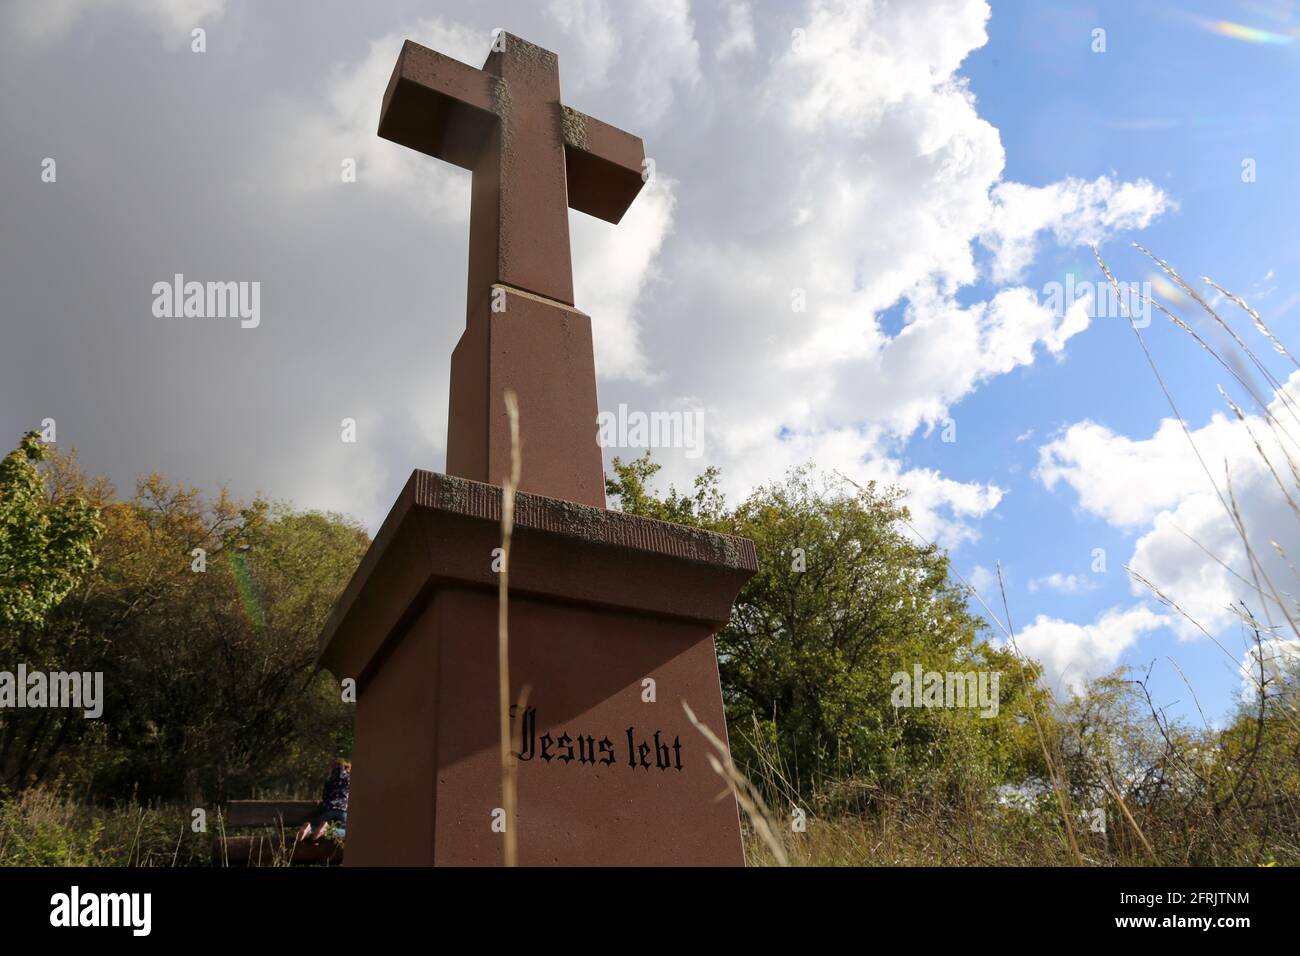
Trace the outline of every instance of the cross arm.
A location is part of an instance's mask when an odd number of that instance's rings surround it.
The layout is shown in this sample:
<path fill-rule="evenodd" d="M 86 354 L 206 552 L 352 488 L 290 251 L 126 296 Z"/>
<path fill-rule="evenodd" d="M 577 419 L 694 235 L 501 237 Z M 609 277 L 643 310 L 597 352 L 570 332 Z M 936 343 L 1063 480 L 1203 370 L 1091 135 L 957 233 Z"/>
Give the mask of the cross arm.
<path fill-rule="evenodd" d="M 562 125 L 565 145 L 568 200 L 570 207 L 612 223 L 618 223 L 643 186 L 642 165 L 645 158 L 643 142 L 641 138 L 562 105 Z"/>
<path fill-rule="evenodd" d="M 379 136 L 467 169 L 472 168 L 481 146 L 496 120 L 493 92 L 496 77 L 409 40 L 404 43 L 384 97 L 378 132 Z"/>

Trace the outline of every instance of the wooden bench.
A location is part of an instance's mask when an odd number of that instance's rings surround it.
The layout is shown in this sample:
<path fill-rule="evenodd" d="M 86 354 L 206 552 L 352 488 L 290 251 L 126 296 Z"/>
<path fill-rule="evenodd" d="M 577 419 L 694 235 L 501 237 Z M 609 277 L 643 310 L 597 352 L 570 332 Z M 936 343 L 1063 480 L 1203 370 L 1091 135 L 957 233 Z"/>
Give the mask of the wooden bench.
<path fill-rule="evenodd" d="M 337 865 L 343 862 L 343 846 L 338 840 L 323 838 L 318 842 L 295 843 L 296 831 L 320 805 L 317 801 L 286 800 L 248 800 L 227 802 L 223 819 L 227 835 L 215 837 L 213 843 L 213 862 L 220 866 L 232 865 L 269 866 L 287 864 L 300 865 Z M 230 830 L 243 828 L 274 829 L 270 834 L 228 835 Z"/>

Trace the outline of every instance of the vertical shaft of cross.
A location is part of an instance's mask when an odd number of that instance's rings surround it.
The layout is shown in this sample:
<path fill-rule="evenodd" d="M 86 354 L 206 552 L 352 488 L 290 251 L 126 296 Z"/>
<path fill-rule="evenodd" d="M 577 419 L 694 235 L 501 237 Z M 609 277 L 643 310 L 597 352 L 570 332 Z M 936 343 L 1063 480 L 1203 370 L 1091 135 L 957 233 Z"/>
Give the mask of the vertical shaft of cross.
<path fill-rule="evenodd" d="M 467 308 L 472 315 L 493 285 L 499 283 L 573 306 L 573 286 L 568 224 L 568 205 L 558 63 L 556 54 L 507 34 L 501 38 L 504 48 L 491 52 L 483 70 L 492 77 L 491 95 L 497 119 L 473 169 L 470 227 Z"/>

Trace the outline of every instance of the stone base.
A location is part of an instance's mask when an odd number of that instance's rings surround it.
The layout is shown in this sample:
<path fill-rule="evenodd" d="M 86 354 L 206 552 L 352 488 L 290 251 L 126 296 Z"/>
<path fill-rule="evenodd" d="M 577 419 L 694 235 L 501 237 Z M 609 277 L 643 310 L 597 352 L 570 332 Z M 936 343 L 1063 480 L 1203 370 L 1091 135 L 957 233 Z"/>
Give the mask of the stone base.
<path fill-rule="evenodd" d="M 510 668 L 512 701 L 528 686 L 526 710 L 514 718 L 524 737 L 518 764 L 518 850 L 523 865 L 741 865 L 743 860 L 737 807 L 706 760 L 710 747 L 681 710 L 683 699 L 724 741 L 726 736 L 713 636 L 728 618 L 736 592 L 757 569 L 752 542 L 523 493 L 517 499 L 510 586 Z M 500 546 L 500 488 L 418 470 L 413 475 L 326 625 L 319 662 L 339 678 L 357 678 L 358 696 L 346 865 L 496 865 L 502 861 L 503 836 L 493 826 L 501 800 L 497 674 L 497 575 L 492 571 L 493 549 Z M 646 679 L 654 681 L 655 702 L 644 701 Z"/>

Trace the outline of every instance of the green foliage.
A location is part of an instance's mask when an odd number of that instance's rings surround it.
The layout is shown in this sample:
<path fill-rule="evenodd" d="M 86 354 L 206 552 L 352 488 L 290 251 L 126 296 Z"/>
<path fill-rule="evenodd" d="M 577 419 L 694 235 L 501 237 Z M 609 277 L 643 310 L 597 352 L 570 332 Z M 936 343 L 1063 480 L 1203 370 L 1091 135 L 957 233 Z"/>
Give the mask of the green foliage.
<path fill-rule="evenodd" d="M 99 862 L 97 845 L 104 829 L 101 821 L 83 821 L 73 804 L 52 795 L 36 790 L 26 791 L 21 799 L 0 802 L 0 864 L 8 866 L 93 866 Z"/>
<path fill-rule="evenodd" d="M 169 517 L 144 536 L 143 545 L 156 556 L 169 584 L 161 597 L 123 633 L 111 662 L 110 684 L 131 693 L 110 697 L 111 727 L 127 758 L 104 781 L 110 792 L 122 794 L 136 787 L 151 797 L 165 798 L 198 792 L 217 798 L 246 795 L 259 788 L 281 791 L 310 785 L 330 757 L 350 750 L 350 710 L 327 674 L 315 672 L 316 638 L 333 601 L 349 578 L 368 542 L 364 531 L 336 516 L 293 512 L 284 507 L 244 509 L 219 537 L 209 535 L 206 572 L 194 573 L 189 560 L 191 536 L 171 528 L 219 524 L 234 511 L 219 501 L 214 515 L 204 515 L 189 494 L 158 485 L 149 491 L 150 508 L 124 513 L 124 531 L 156 513 Z M 131 582 L 109 607 L 135 600 L 160 578 L 151 574 L 146 582 Z"/>
<path fill-rule="evenodd" d="M 27 866 L 165 866 L 210 865 L 212 833 L 193 832 L 189 807 L 178 805 L 141 805 L 133 801 L 101 807 L 83 805 L 50 790 L 38 787 L 29 789 L 13 799 L 0 800 L 0 867 Z"/>
<path fill-rule="evenodd" d="M 672 489 L 660 499 L 647 488 L 658 468 L 647 455 L 627 464 L 616 458 L 606 491 L 625 511 L 704 527 L 754 540 L 760 570 L 740 592 L 730 622 L 716 638 L 733 754 L 751 772 L 780 753 L 779 777 L 799 796 L 808 797 L 849 776 L 864 782 L 863 790 L 970 787 L 981 789 L 1020 778 L 1034 760 L 1032 739 L 1024 721 L 1036 674 L 1010 654 L 982 640 L 983 621 L 966 608 L 966 591 L 951 580 L 946 556 L 935 547 L 919 545 L 901 530 L 907 515 L 900 492 L 869 487 L 853 495 L 817 475 L 811 466 L 792 470 L 784 480 L 759 488 L 732 511 L 725 507 L 714 468 L 699 477 L 689 498 Z M 1000 704 L 997 716 L 986 718 L 971 708 L 897 708 L 891 700 L 894 673 L 911 674 L 918 663 L 924 671 L 1000 673 Z"/>
<path fill-rule="evenodd" d="M 32 431 L 23 437 L 18 447 L 0 462 L 0 625 L 40 625 L 49 611 L 75 587 L 85 573 L 94 567 L 92 546 L 102 531 L 97 510 L 81 498 L 49 499 L 38 465 L 48 453 L 38 434 Z"/>
<path fill-rule="evenodd" d="M 1114 856 L 1137 862 L 1170 865 L 1264 865 L 1300 863 L 1300 773 L 1295 756 L 1300 752 L 1300 674 L 1293 660 L 1264 681 L 1252 700 L 1243 700 L 1224 728 L 1172 720 L 1146 693 L 1145 680 L 1130 679 L 1123 670 L 1095 680 L 1055 711 L 1053 725 L 1072 805 L 1085 811 L 1101 811 L 1107 826 L 1102 834 L 1084 826 L 1079 834 L 1086 854 Z"/>
<path fill-rule="evenodd" d="M 104 717 L 88 722 L 77 712 L 54 709 L 0 712 L 0 784 L 13 788 L 57 781 L 97 797 L 214 801 L 260 793 L 317 795 L 321 771 L 330 758 L 350 751 L 352 713 L 328 675 L 315 669 L 316 640 L 326 615 L 369 544 L 364 529 L 339 516 L 297 511 L 259 500 L 243 505 L 222 492 L 210 497 L 152 474 L 138 482 L 133 498 L 119 502 L 106 482 L 85 477 L 72 457 L 51 458 L 44 509 L 77 499 L 93 504 L 104 531 L 93 546 L 93 568 L 37 628 L 0 627 L 0 646 L 6 661 L 25 661 L 30 669 L 104 672 Z M 196 571 L 196 549 L 204 550 L 206 567 Z"/>
<path fill-rule="evenodd" d="M 708 528 L 719 528 L 726 522 L 725 501 L 718 487 L 720 471 L 711 465 L 694 482 L 695 493 L 690 496 L 679 494 L 673 486 L 663 498 L 656 497 L 647 485 L 662 466 L 654 463 L 648 451 L 640 457 L 626 463 L 616 456 L 612 462 L 614 477 L 606 476 L 606 492 L 612 505 L 627 513 L 678 523 Z"/>

